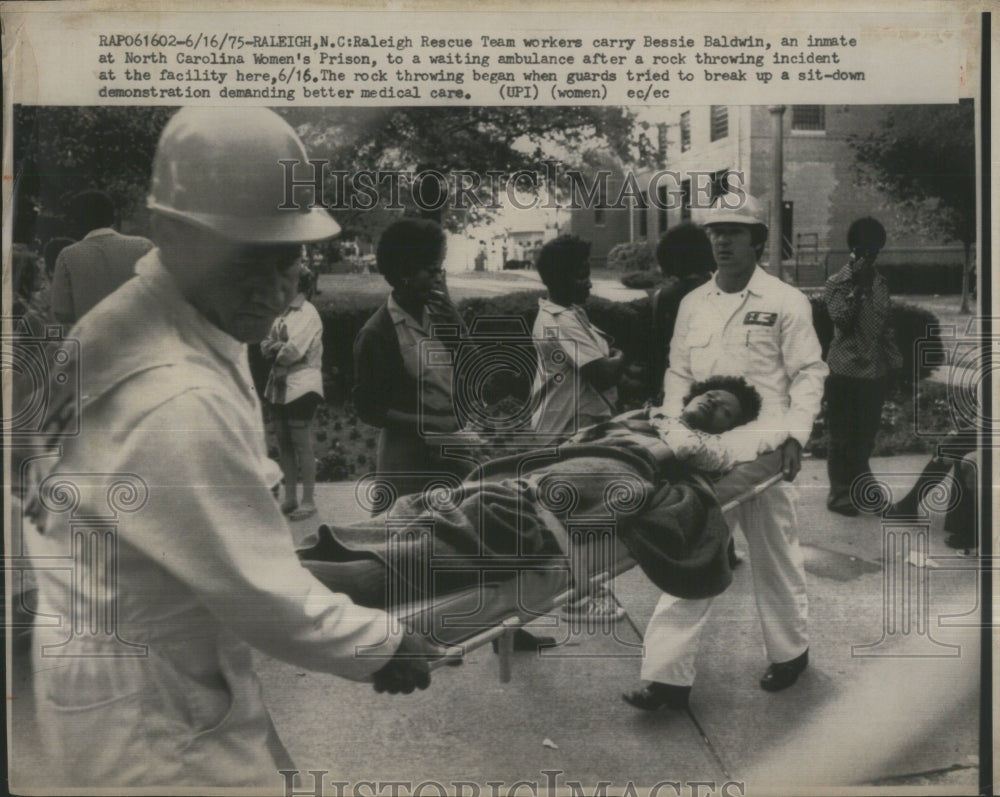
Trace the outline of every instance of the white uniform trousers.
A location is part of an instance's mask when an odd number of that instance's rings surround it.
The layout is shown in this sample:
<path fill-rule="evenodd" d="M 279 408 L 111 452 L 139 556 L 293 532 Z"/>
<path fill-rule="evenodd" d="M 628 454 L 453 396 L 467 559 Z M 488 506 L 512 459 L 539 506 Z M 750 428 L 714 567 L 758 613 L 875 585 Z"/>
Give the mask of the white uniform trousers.
<path fill-rule="evenodd" d="M 789 661 L 802 654 L 808 647 L 807 626 L 808 607 L 803 556 L 798 541 L 795 503 L 798 492 L 791 482 L 779 482 L 755 499 L 744 503 L 727 514 L 728 523 L 738 524 L 747 539 L 756 602 L 761 622 L 766 653 L 771 662 Z M 660 599 L 646 629 L 641 677 L 645 680 L 684 686 L 693 684 L 695 677 L 695 660 L 701 633 L 707 622 L 713 599 L 687 600 L 664 594 Z"/>

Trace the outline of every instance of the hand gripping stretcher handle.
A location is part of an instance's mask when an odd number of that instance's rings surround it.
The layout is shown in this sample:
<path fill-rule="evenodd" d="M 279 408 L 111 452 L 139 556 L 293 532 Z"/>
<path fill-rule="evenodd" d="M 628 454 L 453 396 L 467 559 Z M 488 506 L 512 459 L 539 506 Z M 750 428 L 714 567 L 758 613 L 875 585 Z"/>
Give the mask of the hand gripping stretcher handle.
<path fill-rule="evenodd" d="M 504 647 L 512 644 L 513 632 L 536 617 L 511 616 L 503 620 L 495 626 L 485 630 L 459 644 L 453 645 L 444 649 L 441 657 L 430 663 L 429 668 L 433 671 L 447 664 L 452 660 L 461 659 L 467 652 L 478 648 L 496 640 L 500 640 L 501 681 L 505 682 L 509 681 L 509 650 Z M 783 474 L 778 472 L 721 506 L 722 513 L 728 512 L 745 502 L 752 499 L 783 479 Z M 631 568 L 634 563 L 624 562 L 619 565 L 615 573 L 604 571 L 593 576 L 590 580 L 592 588 Z M 580 591 L 578 587 L 573 587 L 558 594 L 548 601 L 547 611 L 550 611 L 578 595 Z"/>

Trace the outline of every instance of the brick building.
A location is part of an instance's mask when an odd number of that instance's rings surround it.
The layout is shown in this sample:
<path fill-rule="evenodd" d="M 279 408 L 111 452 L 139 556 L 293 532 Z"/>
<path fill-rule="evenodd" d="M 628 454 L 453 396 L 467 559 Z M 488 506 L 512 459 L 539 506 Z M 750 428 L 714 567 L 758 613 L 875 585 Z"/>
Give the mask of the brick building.
<path fill-rule="evenodd" d="M 847 141 L 851 135 L 863 135 L 878 128 L 886 112 L 885 106 L 787 106 L 783 118 L 784 152 L 783 209 L 783 257 L 786 274 L 803 284 L 821 282 L 827 272 L 837 270 L 846 256 L 846 231 L 853 218 L 872 214 L 886 226 L 890 241 L 882 257 L 885 262 L 934 263 L 960 263 L 963 259 L 961 245 L 927 237 L 905 226 L 894 198 L 871 187 L 858 185 L 854 154 Z M 647 207 L 572 210 L 570 231 L 592 241 L 595 262 L 601 262 L 615 244 L 630 241 L 654 243 L 666 229 L 692 217 L 692 206 L 704 205 L 727 184 L 742 181 L 743 188 L 769 205 L 773 149 L 772 116 L 767 106 L 697 106 L 665 108 L 659 122 L 666 125 L 664 170 L 651 170 L 633 175 Z M 608 180 L 608 193 L 613 201 L 630 176 L 621 169 Z"/>

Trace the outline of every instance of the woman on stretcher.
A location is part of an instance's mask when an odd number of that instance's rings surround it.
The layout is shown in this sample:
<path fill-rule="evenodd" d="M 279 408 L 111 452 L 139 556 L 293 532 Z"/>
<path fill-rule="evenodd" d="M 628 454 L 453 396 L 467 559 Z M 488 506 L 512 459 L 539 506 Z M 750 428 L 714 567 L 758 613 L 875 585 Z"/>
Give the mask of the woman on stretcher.
<path fill-rule="evenodd" d="M 316 544 L 298 552 L 305 566 L 332 589 L 349 594 L 357 604 L 380 607 L 397 606 L 531 570 L 571 567 L 582 558 L 574 555 L 574 545 L 593 544 L 595 528 L 612 534 L 616 551 L 621 544 L 660 589 L 685 598 L 707 597 L 722 592 L 733 579 L 727 554 L 729 532 L 710 482 L 700 474 L 718 474 L 780 446 L 779 433 L 759 417 L 760 394 L 741 377 L 720 376 L 692 385 L 680 418 L 667 418 L 657 408 L 634 411 L 580 431 L 561 446 L 507 456 L 486 463 L 464 480 L 400 499 L 391 510 L 353 525 L 321 525 Z M 588 575 L 572 569 L 575 580 Z"/>

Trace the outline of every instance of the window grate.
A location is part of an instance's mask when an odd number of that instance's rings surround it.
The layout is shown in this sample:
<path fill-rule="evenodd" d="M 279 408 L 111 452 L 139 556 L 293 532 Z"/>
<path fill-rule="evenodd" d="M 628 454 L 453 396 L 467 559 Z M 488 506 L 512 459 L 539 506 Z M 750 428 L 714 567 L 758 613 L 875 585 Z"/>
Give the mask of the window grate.
<path fill-rule="evenodd" d="M 825 131 L 825 107 L 820 105 L 794 105 L 792 108 L 792 130 Z"/>
<path fill-rule="evenodd" d="M 728 136 L 728 106 L 720 105 L 719 106 L 713 105 L 710 111 L 710 140 L 715 141 L 724 138 Z"/>

